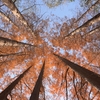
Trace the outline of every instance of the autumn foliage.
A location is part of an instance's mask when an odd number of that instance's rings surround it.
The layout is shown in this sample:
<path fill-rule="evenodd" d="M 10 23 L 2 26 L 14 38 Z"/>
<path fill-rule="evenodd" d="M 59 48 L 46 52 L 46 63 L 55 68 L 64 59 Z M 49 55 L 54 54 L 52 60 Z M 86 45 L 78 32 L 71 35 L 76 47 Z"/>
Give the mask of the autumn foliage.
<path fill-rule="evenodd" d="M 22 13 L 18 8 L 13 0 L 1 0 L 0 3 L 0 100 L 58 100 L 99 100 L 100 96 L 100 89 L 98 85 L 100 78 L 100 20 L 100 12 L 97 11 L 94 16 L 94 7 L 100 4 L 99 0 L 98 0 L 92 5 L 88 8 L 86 12 L 79 14 L 76 18 L 68 19 L 66 17 L 62 19 L 55 16 L 50 17 L 43 19 L 42 16 L 38 16 L 34 13 L 29 14 L 27 13 Z"/>

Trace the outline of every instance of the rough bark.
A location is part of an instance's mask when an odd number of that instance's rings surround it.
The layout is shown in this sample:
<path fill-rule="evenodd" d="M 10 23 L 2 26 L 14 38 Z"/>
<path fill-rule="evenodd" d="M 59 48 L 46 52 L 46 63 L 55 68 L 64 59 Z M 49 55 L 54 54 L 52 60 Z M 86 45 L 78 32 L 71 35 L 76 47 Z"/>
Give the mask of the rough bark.
<path fill-rule="evenodd" d="M 11 94 L 11 92 L 18 83 L 29 70 L 32 66 L 31 66 L 23 72 L 19 77 L 8 86 L 5 90 L 0 93 L 0 100 L 7 100 L 7 97 L 10 92 Z"/>
<path fill-rule="evenodd" d="M 39 96 L 40 88 L 42 85 L 42 79 L 44 70 L 45 62 L 44 63 L 40 73 L 34 88 L 30 98 L 30 100 L 39 100 Z"/>
<path fill-rule="evenodd" d="M 55 54 L 54 55 L 56 56 L 60 59 L 67 65 L 70 65 L 68 66 L 80 75 L 80 76 L 84 78 L 94 86 L 99 90 L 100 90 L 100 75 L 97 74 L 85 68 L 84 68 L 81 66 L 70 61 Z"/>

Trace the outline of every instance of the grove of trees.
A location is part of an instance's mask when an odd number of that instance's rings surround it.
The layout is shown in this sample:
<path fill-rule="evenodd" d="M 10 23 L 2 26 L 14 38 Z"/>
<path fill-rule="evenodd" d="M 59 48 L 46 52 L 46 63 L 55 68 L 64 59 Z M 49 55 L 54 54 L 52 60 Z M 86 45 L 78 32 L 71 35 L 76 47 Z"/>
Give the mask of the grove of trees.
<path fill-rule="evenodd" d="M 33 11 L 38 5 L 35 0 L 29 0 L 33 3 L 31 7 L 29 3 L 24 5 L 24 0 L 1 0 L 0 3 L 0 100 L 100 100 L 100 8 L 99 10 L 100 4 L 100 0 L 93 0 L 95 1 L 89 0 L 83 0 L 87 11 L 77 13 L 77 17 L 69 19 L 66 17 L 62 19 L 56 16 L 49 17 L 43 18 L 43 14 L 38 15 Z M 57 6 L 61 4 L 65 0 L 57 0 L 53 6 Z M 23 6 L 23 9 L 19 9 L 19 5 Z M 52 0 L 48 3 L 53 3 L 54 0 Z M 46 4 L 46 0 L 44 0 Z M 31 9 L 30 11 L 29 13 L 29 9 Z"/>

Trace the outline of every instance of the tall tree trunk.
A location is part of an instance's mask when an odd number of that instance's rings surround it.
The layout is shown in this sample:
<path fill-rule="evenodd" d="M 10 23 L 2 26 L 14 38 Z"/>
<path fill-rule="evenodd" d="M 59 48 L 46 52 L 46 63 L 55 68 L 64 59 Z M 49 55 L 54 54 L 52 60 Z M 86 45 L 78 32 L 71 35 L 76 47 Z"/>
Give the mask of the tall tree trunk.
<path fill-rule="evenodd" d="M 89 35 L 94 33 L 98 31 L 100 31 L 100 26 L 97 27 L 92 30 L 88 32 Z"/>
<path fill-rule="evenodd" d="M 77 64 L 74 63 L 70 61 L 55 54 L 54 55 L 56 56 L 60 59 L 67 65 L 69 65 L 70 69 L 71 68 L 81 76 L 81 77 L 86 78 L 87 81 L 89 82 L 98 89 L 100 90 L 100 75 L 97 74 L 87 69 L 82 67 Z"/>
<path fill-rule="evenodd" d="M 11 9 L 12 12 L 16 17 L 20 19 L 21 23 L 23 23 L 23 25 L 24 25 L 29 29 L 27 30 L 31 30 L 30 31 L 34 37 L 35 37 L 34 33 L 30 27 L 28 23 L 20 12 L 17 8 L 15 4 L 14 4 L 12 0 L 1 0 L 7 7 Z"/>
<path fill-rule="evenodd" d="M 38 78 L 34 88 L 30 98 L 30 100 L 39 100 L 39 96 L 40 88 L 42 85 L 42 79 L 44 70 L 45 62 L 44 63 L 42 67 L 41 71 Z"/>
<path fill-rule="evenodd" d="M 0 100 L 6 100 L 9 93 L 11 93 L 11 92 L 18 83 L 29 70 L 32 66 L 31 66 L 23 72 L 19 77 L 8 86 L 5 90 L 0 93 Z"/>
<path fill-rule="evenodd" d="M 8 36 L 13 36 L 13 35 L 5 30 L 4 30 L 0 28 L 0 34 L 2 36 L 1 34 L 4 34 L 2 35 L 6 34 Z"/>
<path fill-rule="evenodd" d="M 64 37 L 65 39 L 69 36 L 73 35 L 78 32 L 80 32 L 80 30 L 82 30 L 86 28 L 87 26 L 92 25 L 95 23 L 100 21 L 100 13 L 98 14 L 86 22 L 84 24 L 77 28 L 66 36 Z"/>
<path fill-rule="evenodd" d="M 72 27 L 77 23 L 83 18 L 85 17 L 87 13 L 88 13 L 93 9 L 94 9 L 95 6 L 99 3 L 100 3 L 100 0 L 97 0 L 91 7 L 78 18 L 70 28 L 74 28 Z M 67 35 L 66 34 L 66 36 L 67 36 Z"/>
<path fill-rule="evenodd" d="M 13 22 L 15 21 L 12 21 L 10 17 L 5 15 L 1 10 L 0 12 L 0 16 L 1 16 L 7 21 L 13 25 L 17 27 L 15 28 L 20 28 Z"/>
<path fill-rule="evenodd" d="M 85 15 L 93 9 L 94 9 L 95 6 L 99 3 L 100 3 L 100 0 L 97 0 L 86 12 L 82 14 L 83 15 L 79 17 L 75 22 L 76 23 L 82 19 Z"/>
<path fill-rule="evenodd" d="M 0 46 L 34 46 L 35 48 L 35 45 L 32 45 L 27 43 L 19 42 L 15 40 L 7 39 L 9 38 L 0 37 Z"/>

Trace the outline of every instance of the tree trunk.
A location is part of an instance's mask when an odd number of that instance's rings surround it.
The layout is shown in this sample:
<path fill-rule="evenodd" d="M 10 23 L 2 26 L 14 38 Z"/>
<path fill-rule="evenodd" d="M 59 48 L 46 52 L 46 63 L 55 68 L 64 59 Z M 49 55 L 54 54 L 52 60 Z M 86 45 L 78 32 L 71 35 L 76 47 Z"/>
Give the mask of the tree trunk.
<path fill-rule="evenodd" d="M 65 39 L 69 36 L 73 35 L 78 32 L 80 32 L 80 30 L 82 30 L 86 28 L 87 26 L 92 25 L 95 23 L 100 21 L 100 13 L 98 14 L 86 22 L 84 24 L 77 28 L 66 36 L 64 37 Z"/>
<path fill-rule="evenodd" d="M 100 90 L 100 75 L 97 74 L 87 69 L 82 67 L 77 64 L 74 63 L 70 61 L 55 54 L 54 55 L 56 56 L 60 59 L 67 65 L 69 65 L 69 67 L 73 69 L 73 70 L 79 74 L 80 74 L 81 77 L 86 78 L 87 81 L 89 82 L 98 89 Z"/>
<path fill-rule="evenodd" d="M 93 9 L 94 9 L 95 6 L 99 3 L 100 3 L 100 0 L 97 0 L 86 12 L 82 14 L 82 16 L 78 18 L 75 22 L 76 23 L 82 19 L 85 15 Z"/>
<path fill-rule="evenodd" d="M 34 46 L 35 48 L 35 45 L 32 45 L 27 43 L 19 42 L 15 40 L 7 39 L 9 38 L 0 37 L 0 46 Z"/>
<path fill-rule="evenodd" d="M 27 22 L 23 16 L 17 8 L 15 4 L 14 4 L 12 0 L 1 0 L 7 7 L 11 9 L 12 13 L 18 18 L 19 18 L 22 24 L 25 25 L 32 34 L 35 38 L 35 36 L 34 33 L 30 27 L 29 26 Z"/>
<path fill-rule="evenodd" d="M 6 36 L 13 36 L 13 35 L 5 30 L 4 30 L 0 28 L 0 33 L 1 37 L 3 33 L 3 35 L 6 34 Z"/>
<path fill-rule="evenodd" d="M 11 92 L 18 83 L 28 71 L 32 66 L 31 66 L 23 72 L 19 77 L 8 86 L 5 90 L 0 93 L 0 100 L 6 100 L 9 93 L 11 93 Z"/>
<path fill-rule="evenodd" d="M 34 88 L 30 98 L 30 100 L 39 100 L 39 96 L 40 88 L 42 85 L 42 79 L 44 70 L 45 62 L 44 63 L 40 73 Z"/>
<path fill-rule="evenodd" d="M 100 31 L 100 26 L 97 27 L 89 32 L 88 33 L 88 34 L 92 34 L 96 32 Z"/>
<path fill-rule="evenodd" d="M 5 15 L 1 10 L 0 12 L 0 16 L 2 16 L 2 18 L 3 18 L 10 23 L 15 26 L 16 26 L 17 29 L 19 27 L 13 22 L 15 21 L 12 21 L 10 17 Z"/>

